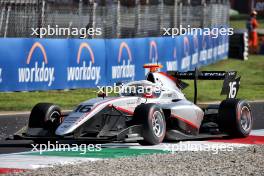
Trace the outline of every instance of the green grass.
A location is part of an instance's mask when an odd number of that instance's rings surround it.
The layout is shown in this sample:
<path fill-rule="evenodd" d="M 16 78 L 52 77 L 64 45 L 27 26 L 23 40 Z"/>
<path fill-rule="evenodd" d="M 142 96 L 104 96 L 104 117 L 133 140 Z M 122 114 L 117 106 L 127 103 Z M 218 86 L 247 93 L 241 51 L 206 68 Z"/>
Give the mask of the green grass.
<path fill-rule="evenodd" d="M 96 96 L 96 89 L 75 89 L 77 90 L 73 90 L 65 91 L 63 90 L 34 92 L 18 92 L 4 93 L 0 93 L 0 111 L 9 111 L 26 110 L 30 110 L 36 103 L 41 102 L 51 102 L 59 105 L 64 109 L 70 109 L 81 102 Z"/>
<path fill-rule="evenodd" d="M 51 102 L 55 103 L 59 105 L 64 109 L 70 109 L 79 103 L 93 97 L 96 97 L 96 89 L 79 89 L 77 90 L 62 91 L 32 92 L 22 92 L 4 93 L 0 93 L 0 111 L 9 111 L 30 110 L 36 103 L 41 102 Z M 264 100 L 264 56 L 250 56 L 248 61 L 232 60 L 227 60 L 221 61 L 213 65 L 207 66 L 201 69 L 204 70 L 237 70 L 238 74 L 242 76 L 241 81 L 241 85 L 237 97 L 250 100 Z M 198 81 L 198 102 L 222 100 L 226 96 L 220 96 L 220 93 L 222 85 L 222 81 Z M 193 95 L 193 82 L 189 81 L 190 86 L 184 90 L 186 97 L 192 99 Z"/>

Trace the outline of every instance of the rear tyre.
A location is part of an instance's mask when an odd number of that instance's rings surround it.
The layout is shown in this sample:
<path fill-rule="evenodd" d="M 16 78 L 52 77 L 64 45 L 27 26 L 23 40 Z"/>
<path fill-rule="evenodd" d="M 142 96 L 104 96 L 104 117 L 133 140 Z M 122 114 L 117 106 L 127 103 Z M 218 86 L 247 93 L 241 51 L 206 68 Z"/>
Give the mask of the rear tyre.
<path fill-rule="evenodd" d="M 34 106 L 31 112 L 29 119 L 28 127 L 31 128 L 43 128 L 48 130 L 52 132 L 55 132 L 56 128 L 60 125 L 61 121 L 61 109 L 56 105 L 49 103 L 38 103 L 38 104 Z"/>
<path fill-rule="evenodd" d="M 143 126 L 142 137 L 143 135 L 144 140 L 140 141 L 137 142 L 142 145 L 154 145 L 158 144 L 162 142 L 165 136 L 166 130 L 166 123 L 164 114 L 162 110 L 158 105 L 154 104 L 141 104 L 135 109 L 134 116 L 134 120 L 135 120 L 137 124 L 142 124 Z"/>
<path fill-rule="evenodd" d="M 227 132 L 230 136 L 235 137 L 244 137 L 248 136 L 252 129 L 253 124 L 253 120 L 250 107 L 248 103 L 246 101 L 237 99 L 229 99 L 222 101 L 219 108 L 219 124 L 220 128 L 223 132 Z"/>

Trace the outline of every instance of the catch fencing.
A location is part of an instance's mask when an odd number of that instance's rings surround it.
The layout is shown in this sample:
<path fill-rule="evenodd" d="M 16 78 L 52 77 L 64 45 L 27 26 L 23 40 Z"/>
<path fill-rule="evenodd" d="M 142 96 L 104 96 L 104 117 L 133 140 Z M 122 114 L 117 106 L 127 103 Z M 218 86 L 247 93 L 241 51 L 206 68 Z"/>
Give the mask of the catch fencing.
<path fill-rule="evenodd" d="M 32 28 L 47 28 L 49 25 L 55 27 L 56 25 L 63 28 L 102 28 L 102 35 L 90 35 L 86 38 L 128 38 L 161 36 L 163 33 L 163 28 L 176 28 L 181 25 L 185 26 L 205 28 L 226 25 L 229 23 L 229 0 L 139 0 L 92 0 L 88 1 L 82 0 L 76 1 L 66 0 L 62 1 L 56 0 L 0 0 L 0 37 L 22 37 L 29 38 L 38 36 L 32 36 Z M 56 35 L 48 36 L 48 35 L 43 38 L 77 38 L 82 36 L 62 35 Z"/>

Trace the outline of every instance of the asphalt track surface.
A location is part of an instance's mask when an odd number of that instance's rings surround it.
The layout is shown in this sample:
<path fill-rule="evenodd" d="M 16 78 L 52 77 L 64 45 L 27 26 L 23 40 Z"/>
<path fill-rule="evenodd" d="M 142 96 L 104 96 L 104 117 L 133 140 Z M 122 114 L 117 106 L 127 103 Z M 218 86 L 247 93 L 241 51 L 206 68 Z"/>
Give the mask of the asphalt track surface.
<path fill-rule="evenodd" d="M 18 114 L 16 115 L 0 115 L 0 154 L 13 153 L 19 152 L 30 151 L 32 148 L 31 143 L 32 145 L 32 141 L 21 140 L 17 141 L 11 140 L 7 140 L 5 139 L 11 136 L 17 131 L 21 128 L 26 125 L 28 120 L 29 114 Z M 253 129 L 264 129 L 264 102 L 252 102 L 250 103 L 254 120 Z"/>

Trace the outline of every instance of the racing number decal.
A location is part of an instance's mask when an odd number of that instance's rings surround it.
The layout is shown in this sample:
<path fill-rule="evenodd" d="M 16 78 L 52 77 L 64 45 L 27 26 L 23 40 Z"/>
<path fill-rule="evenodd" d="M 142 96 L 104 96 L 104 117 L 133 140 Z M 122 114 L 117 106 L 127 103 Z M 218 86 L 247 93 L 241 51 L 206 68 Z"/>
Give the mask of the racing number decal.
<path fill-rule="evenodd" d="M 91 110 L 91 106 L 89 105 L 79 105 L 75 110 L 75 112 L 87 113 L 88 112 Z"/>
<path fill-rule="evenodd" d="M 228 98 L 235 98 L 236 96 L 237 90 L 236 86 L 236 82 L 230 82 L 229 85 L 229 93 Z"/>
<path fill-rule="evenodd" d="M 240 77 L 237 78 L 233 81 L 229 82 L 229 93 L 227 98 L 236 98 L 237 93 L 238 93 L 240 82 Z"/>
<path fill-rule="evenodd" d="M 236 79 L 236 72 L 227 72 L 224 80 L 222 90 L 221 95 L 227 95 L 227 98 L 236 98 L 237 93 L 238 93 L 240 82 L 240 77 L 237 77 Z"/>

